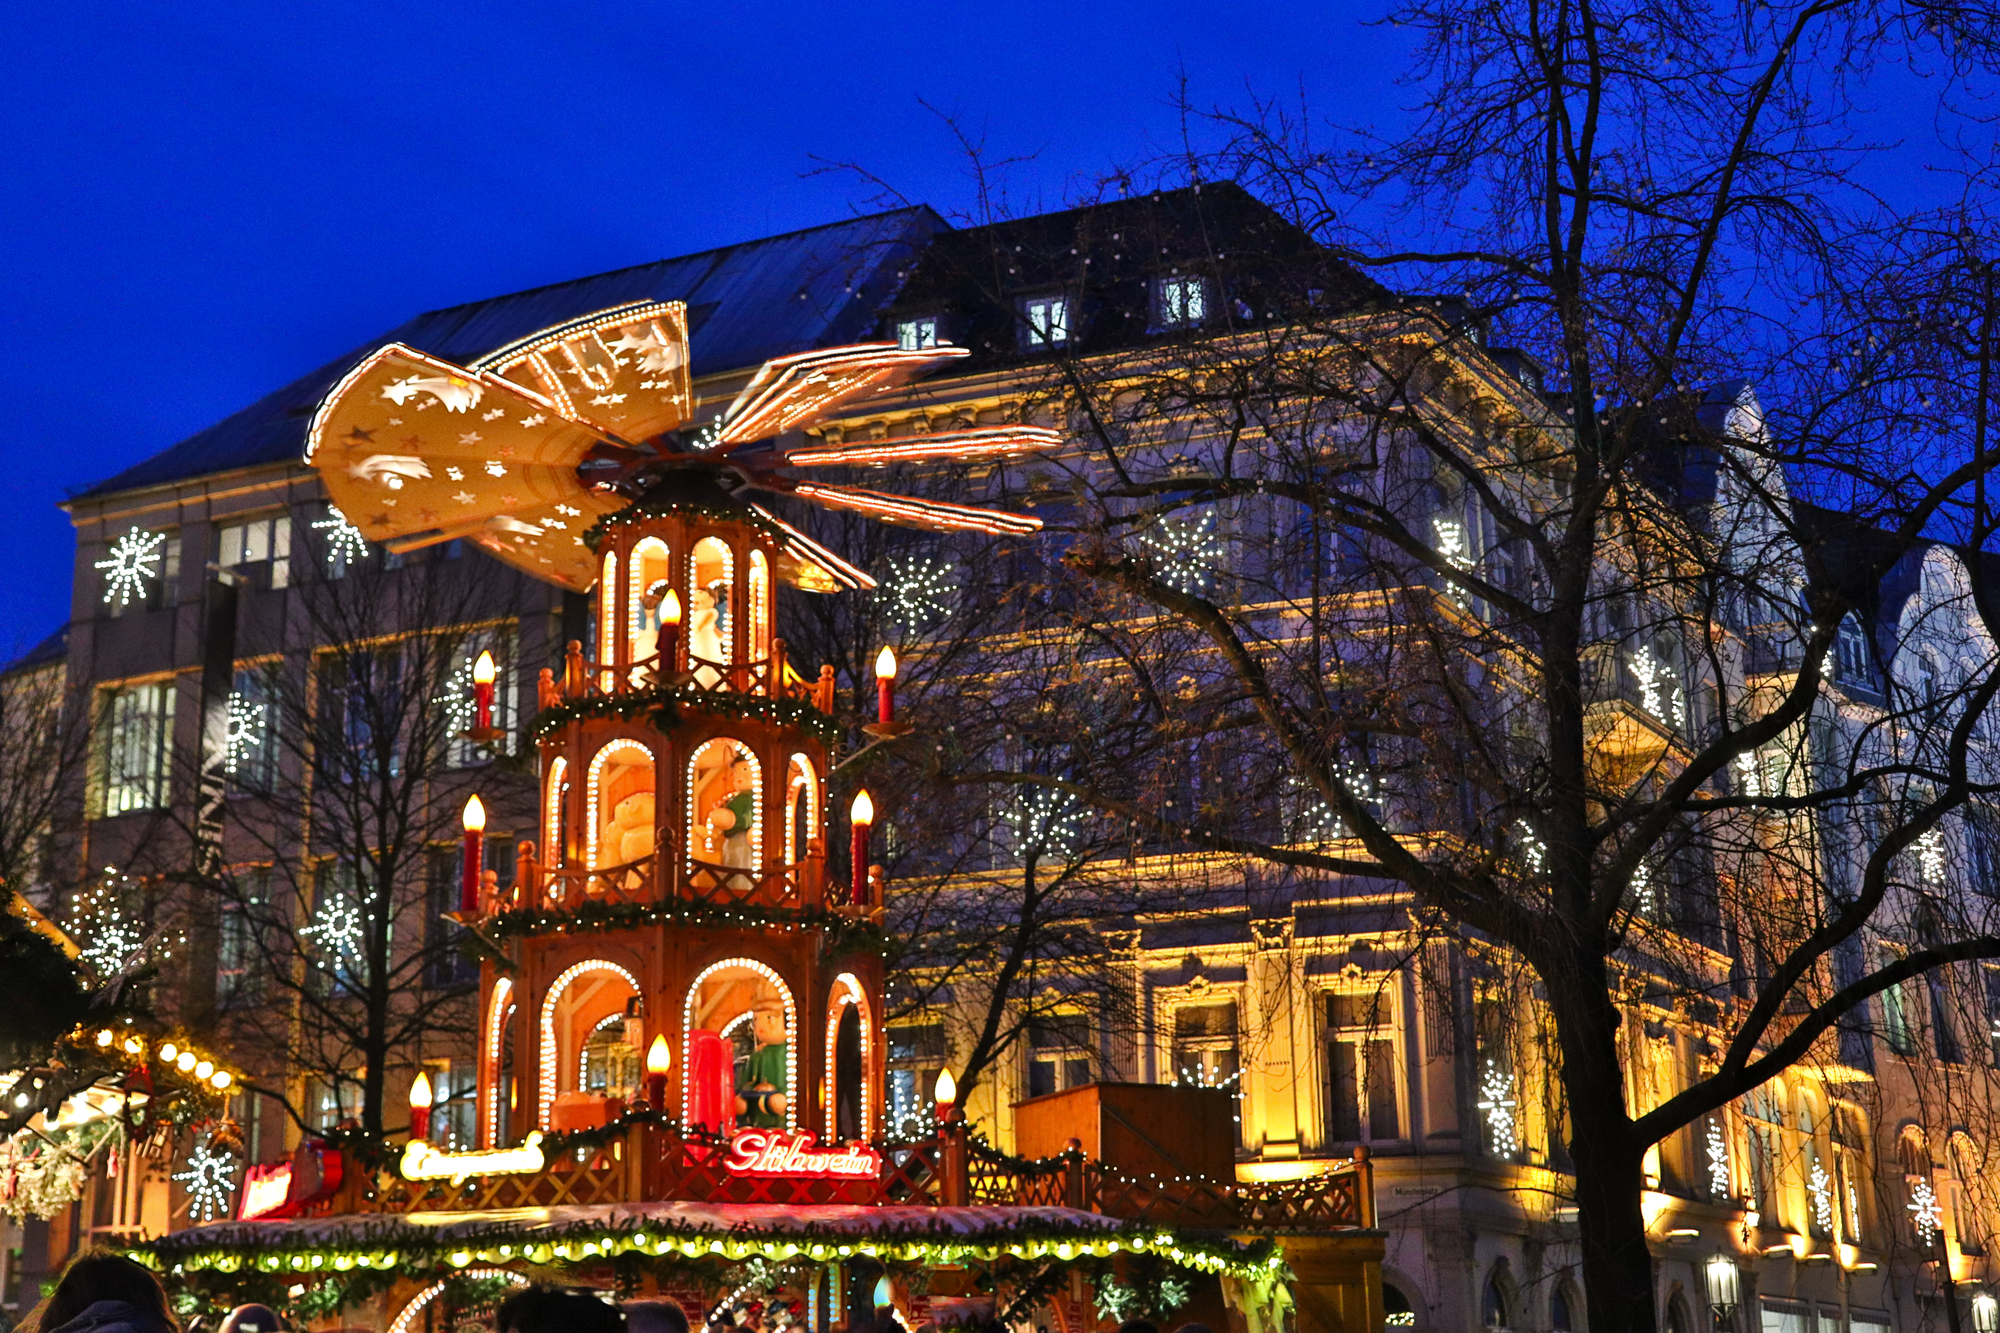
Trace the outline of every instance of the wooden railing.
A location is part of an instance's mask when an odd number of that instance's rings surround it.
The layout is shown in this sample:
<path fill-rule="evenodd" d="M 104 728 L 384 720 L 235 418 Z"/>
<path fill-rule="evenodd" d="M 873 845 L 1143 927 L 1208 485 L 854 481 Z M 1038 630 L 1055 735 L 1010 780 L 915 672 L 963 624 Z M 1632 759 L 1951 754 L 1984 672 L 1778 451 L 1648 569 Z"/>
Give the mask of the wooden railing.
<path fill-rule="evenodd" d="M 538 707 L 546 709 L 581 700 L 672 687 L 692 690 L 768 696 L 808 703 L 822 713 L 833 713 L 836 682 L 832 665 L 822 665 L 817 679 L 808 681 L 791 668 L 783 639 L 773 639 L 770 657 L 741 663 L 714 662 L 688 655 L 684 670 L 666 671 L 658 655 L 621 665 L 586 657 L 581 641 L 569 641 L 560 675 L 552 668 L 543 668 L 538 683 Z"/>
<path fill-rule="evenodd" d="M 1070 1207 L 1166 1226 L 1269 1232 L 1326 1231 L 1368 1228 L 1375 1224 L 1371 1163 L 1363 1149 L 1325 1174 L 1295 1181 L 1267 1183 L 1138 1180 L 1076 1151 L 1033 1163 L 966 1142 L 962 1120 L 930 1140 L 880 1148 L 882 1170 L 870 1179 L 744 1176 L 725 1170 L 726 1141 L 659 1123 L 634 1125 L 602 1145 L 556 1151 L 539 1172 L 411 1183 L 389 1173 L 363 1204 L 359 1188 L 329 1202 L 323 1210 L 395 1213 L 477 1210 L 667 1200 L 790 1205 L 981 1204 Z M 964 1174 L 956 1187 L 951 1178 L 954 1169 Z"/>
<path fill-rule="evenodd" d="M 657 852 L 616 866 L 592 868 L 574 865 L 555 867 L 542 866 L 533 841 L 518 843 L 514 885 L 503 891 L 489 881 L 485 910 L 492 912 L 529 908 L 571 912 L 588 903 L 615 904 L 655 904 L 672 900 L 715 906 L 747 905 L 782 908 L 817 907 L 825 903 L 828 890 L 824 850 L 816 841 L 803 862 L 764 873 L 697 861 L 677 875 L 672 859 Z M 866 912 L 872 904 L 850 905 L 844 885 L 834 906 Z"/>

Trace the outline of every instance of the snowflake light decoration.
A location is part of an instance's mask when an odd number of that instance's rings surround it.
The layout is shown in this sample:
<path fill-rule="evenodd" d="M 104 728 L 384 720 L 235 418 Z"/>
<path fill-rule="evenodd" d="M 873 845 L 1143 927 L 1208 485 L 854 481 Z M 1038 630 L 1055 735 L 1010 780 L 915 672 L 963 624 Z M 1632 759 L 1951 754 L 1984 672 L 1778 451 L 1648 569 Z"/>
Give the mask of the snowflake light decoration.
<path fill-rule="evenodd" d="M 948 618 L 953 609 L 953 599 L 956 591 L 954 562 L 923 557 L 901 559 L 892 557 L 888 562 L 889 572 L 875 593 L 875 601 L 890 621 L 901 627 L 916 630 Z"/>
<path fill-rule="evenodd" d="M 225 738 L 225 772 L 234 777 L 241 766 L 264 742 L 269 704 L 252 700 L 240 691 L 234 691 L 228 696 Z"/>
<path fill-rule="evenodd" d="M 1432 523 L 1434 538 L 1434 548 L 1447 564 L 1458 571 L 1467 571 L 1472 568 L 1473 562 L 1464 524 L 1456 520 L 1440 518 L 1433 518 Z"/>
<path fill-rule="evenodd" d="M 453 735 L 470 729 L 476 720 L 473 672 L 475 655 L 462 658 L 447 678 L 441 693 L 432 703 L 442 711 L 447 733 Z"/>
<path fill-rule="evenodd" d="M 146 949 L 146 934 L 124 911 L 122 901 L 132 882 L 114 867 L 106 867 L 104 879 L 79 892 L 72 906 L 70 932 L 78 944 L 82 960 L 100 977 L 115 977 L 143 959 Z"/>
<path fill-rule="evenodd" d="M 1345 822 L 1328 803 L 1294 774 L 1288 774 L 1287 785 L 1299 807 L 1299 819 L 1302 839 L 1316 843 L 1322 843 L 1351 836 Z M 1372 810 L 1378 810 L 1381 794 L 1373 775 L 1363 766 L 1343 756 L 1335 762 L 1335 774 L 1354 799 Z"/>
<path fill-rule="evenodd" d="M 1511 1157 L 1518 1149 L 1513 1078 L 1511 1071 L 1503 1071 L 1492 1057 L 1486 1057 L 1480 1083 L 1480 1099 L 1475 1105 L 1486 1117 L 1492 1153 L 1500 1157 Z"/>
<path fill-rule="evenodd" d="M 1834 1208 L 1831 1187 L 1831 1178 L 1822 1164 L 1815 1160 L 1810 1173 L 1808 1185 L 1813 1207 L 1815 1225 L 1824 1235 L 1831 1236 L 1834 1231 Z"/>
<path fill-rule="evenodd" d="M 1910 1201 L 1905 1208 L 1911 1213 L 1920 1245 L 1927 1251 L 1934 1246 L 1941 1223 L 1941 1215 L 1936 1194 L 1930 1182 L 1926 1180 L 1919 1180 L 1910 1186 Z"/>
<path fill-rule="evenodd" d="M 1705 1144 L 1708 1172 L 1708 1186 L 1711 1197 L 1718 1200 L 1728 1198 L 1731 1187 L 1731 1174 L 1727 1141 L 1721 1123 L 1711 1118 L 1706 1127 Z"/>
<path fill-rule="evenodd" d="M 172 1179 L 184 1183 L 187 1192 L 190 1219 L 201 1223 L 228 1214 L 232 1197 L 236 1189 L 236 1160 L 232 1154 L 216 1150 L 211 1137 L 190 1151 L 185 1170 L 173 1174 Z"/>
<path fill-rule="evenodd" d="M 1650 866 L 1643 860 L 1635 867 L 1631 880 L 1635 912 L 1642 917 L 1653 918 L 1658 910 L 1657 896 L 1653 883 Z"/>
<path fill-rule="evenodd" d="M 1687 730 L 1686 704 L 1684 692 L 1676 681 L 1673 669 L 1647 647 L 1643 646 L 1628 654 L 1627 663 L 1639 689 L 1641 707 L 1653 716 L 1683 732 Z"/>
<path fill-rule="evenodd" d="M 360 962 L 367 926 L 366 916 L 355 896 L 339 891 L 332 891 L 323 895 L 315 906 L 312 923 L 298 932 L 311 939 L 321 956 L 317 961 L 321 970 L 335 970 L 351 961 Z"/>
<path fill-rule="evenodd" d="M 1068 793 L 1039 788 L 1023 790 L 1019 799 L 1005 814 L 1017 852 L 1067 857 L 1074 853 L 1080 843 L 1084 824 L 1084 811 Z"/>
<path fill-rule="evenodd" d="M 164 533 L 146 531 L 135 526 L 113 544 L 106 559 L 95 563 L 94 568 L 105 572 L 104 605 L 115 604 L 121 608 L 146 596 L 152 580 L 160 576 L 163 554 L 167 539 Z"/>
<path fill-rule="evenodd" d="M 1516 830 L 1518 835 L 1521 863 L 1529 874 L 1539 874 L 1544 870 L 1547 860 L 1547 845 L 1526 820 L 1516 820 Z"/>
<path fill-rule="evenodd" d="M 342 570 L 364 559 L 368 552 L 368 544 L 363 536 L 338 507 L 329 505 L 326 518 L 311 523 L 313 530 L 325 532 L 326 558 L 329 566 L 337 570 Z"/>
<path fill-rule="evenodd" d="M 1938 829 L 1932 829 L 1921 835 L 1916 842 L 1920 873 L 1926 884 L 1941 885 L 1945 878 L 1945 853 L 1943 835 Z"/>
<path fill-rule="evenodd" d="M 1196 595 L 1207 591 L 1215 570 L 1225 555 L 1224 545 L 1216 533 L 1216 515 L 1208 510 L 1192 520 L 1163 517 L 1138 538 L 1162 583 L 1183 594 Z"/>

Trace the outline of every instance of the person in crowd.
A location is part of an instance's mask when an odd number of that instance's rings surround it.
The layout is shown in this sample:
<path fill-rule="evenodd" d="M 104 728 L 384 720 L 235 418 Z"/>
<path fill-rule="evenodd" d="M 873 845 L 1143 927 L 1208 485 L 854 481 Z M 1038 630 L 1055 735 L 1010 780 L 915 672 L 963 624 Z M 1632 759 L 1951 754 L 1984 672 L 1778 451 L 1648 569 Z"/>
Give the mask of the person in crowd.
<path fill-rule="evenodd" d="M 617 1308 L 594 1296 L 538 1285 L 515 1293 L 502 1302 L 495 1315 L 495 1333 L 624 1333 L 625 1321 Z"/>
<path fill-rule="evenodd" d="M 685 1310 L 677 1301 L 667 1298 L 630 1300 L 623 1303 L 628 1333 L 690 1333 L 690 1321 Z"/>
<path fill-rule="evenodd" d="M 262 1304 L 249 1303 L 240 1305 L 231 1310 L 221 1325 L 219 1333 L 286 1333 L 287 1325 L 275 1311 Z"/>
<path fill-rule="evenodd" d="M 33 1323 L 37 1333 L 181 1333 L 161 1283 L 151 1270 L 131 1259 L 106 1250 L 92 1250 L 72 1260 Z"/>

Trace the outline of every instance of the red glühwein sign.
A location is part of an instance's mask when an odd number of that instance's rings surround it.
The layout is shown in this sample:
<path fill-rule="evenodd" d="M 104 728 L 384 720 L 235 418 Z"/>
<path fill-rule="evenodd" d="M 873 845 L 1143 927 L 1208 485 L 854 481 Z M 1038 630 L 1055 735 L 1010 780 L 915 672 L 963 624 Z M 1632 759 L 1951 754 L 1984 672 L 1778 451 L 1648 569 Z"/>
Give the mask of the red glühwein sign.
<path fill-rule="evenodd" d="M 880 1175 L 881 1158 L 873 1148 L 857 1143 L 820 1147 L 811 1132 L 791 1133 L 780 1130 L 746 1128 L 738 1130 L 731 1140 L 724 1168 L 733 1174 L 744 1176 L 873 1179 Z"/>

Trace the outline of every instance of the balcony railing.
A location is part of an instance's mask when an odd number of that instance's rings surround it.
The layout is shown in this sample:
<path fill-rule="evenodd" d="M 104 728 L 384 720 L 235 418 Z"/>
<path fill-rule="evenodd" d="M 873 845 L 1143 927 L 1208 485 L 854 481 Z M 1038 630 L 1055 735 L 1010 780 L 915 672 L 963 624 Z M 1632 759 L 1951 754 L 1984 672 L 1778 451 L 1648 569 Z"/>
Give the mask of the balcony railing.
<path fill-rule="evenodd" d="M 823 665 L 816 680 L 805 680 L 790 665 L 784 640 L 773 638 L 770 657 L 741 663 L 715 662 L 689 655 L 685 671 L 665 672 L 658 654 L 623 666 L 587 657 L 579 640 L 568 643 L 560 678 L 552 668 L 543 668 L 538 684 L 538 707 L 547 709 L 578 701 L 672 688 L 788 699 L 808 704 L 827 715 L 834 710 L 835 680 L 832 665 Z"/>

